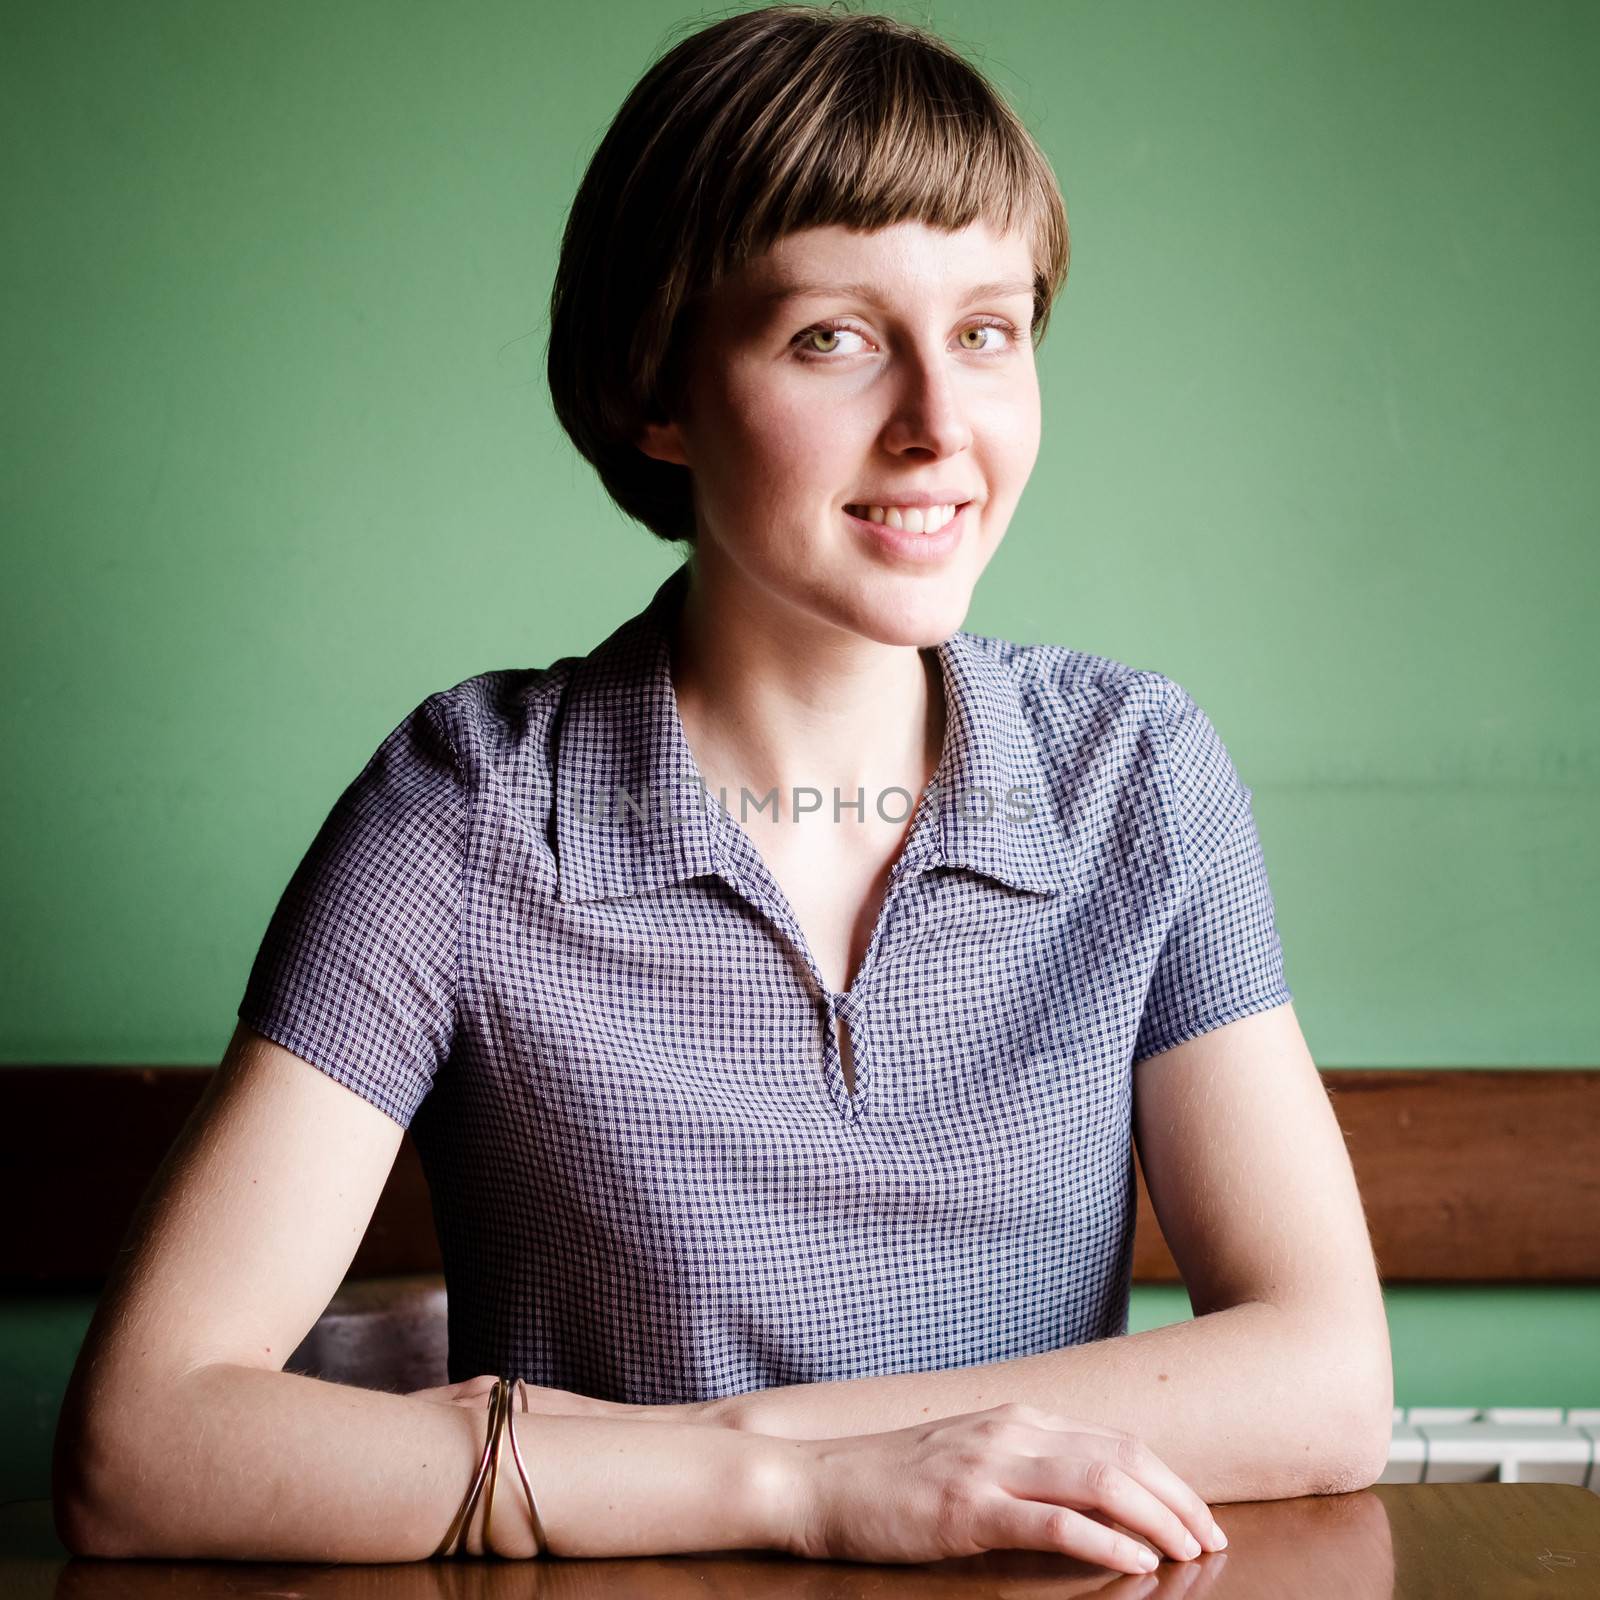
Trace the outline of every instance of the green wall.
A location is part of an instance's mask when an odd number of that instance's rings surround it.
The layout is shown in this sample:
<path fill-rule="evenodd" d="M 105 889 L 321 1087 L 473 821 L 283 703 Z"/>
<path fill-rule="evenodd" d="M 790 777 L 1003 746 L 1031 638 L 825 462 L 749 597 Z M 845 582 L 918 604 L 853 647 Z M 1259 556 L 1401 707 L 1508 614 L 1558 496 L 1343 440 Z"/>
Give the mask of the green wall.
<path fill-rule="evenodd" d="M 4 964 L 0 1059 L 13 1062 L 215 1063 L 274 900 L 335 796 L 405 710 L 472 673 L 584 651 L 642 603 L 676 557 L 613 510 L 554 422 L 542 379 L 544 312 L 564 209 L 603 126 L 651 55 L 697 13 L 670 0 L 577 4 L 345 0 L 315 5 L 9 1 L 0 60 L 3 520 Z M 1041 355 L 1047 438 L 1035 476 L 966 622 L 975 631 L 1066 643 L 1177 677 L 1211 713 L 1254 793 L 1299 1019 L 1324 1067 L 1579 1067 L 1596 1061 L 1600 751 L 1596 411 L 1600 11 L 1590 4 L 933 1 L 897 13 L 933 25 L 989 68 L 1036 132 L 1060 174 L 1075 238 L 1072 273 Z M 1600 1289 L 1390 1291 L 1398 1402 L 1600 1404 Z M 79 1300 L 14 1300 L 0 1309 L 0 1494 L 44 1493 L 49 1424 L 90 1308 Z M 1137 1290 L 1135 1328 L 1187 1317 L 1182 1293 Z"/>

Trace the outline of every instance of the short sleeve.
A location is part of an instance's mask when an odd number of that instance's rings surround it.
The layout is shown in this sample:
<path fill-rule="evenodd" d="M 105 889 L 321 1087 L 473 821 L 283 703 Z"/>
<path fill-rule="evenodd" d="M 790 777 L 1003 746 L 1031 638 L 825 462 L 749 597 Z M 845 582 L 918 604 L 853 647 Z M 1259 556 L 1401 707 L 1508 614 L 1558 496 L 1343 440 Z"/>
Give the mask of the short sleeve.
<path fill-rule="evenodd" d="M 393 730 L 337 800 L 289 881 L 274 911 L 252 967 L 238 1012 L 240 1020 L 309 1062 L 407 1127 L 451 1049 L 455 1025 L 457 956 L 467 808 L 464 783 L 447 733 L 430 698 Z"/>
<path fill-rule="evenodd" d="M 1290 1001 L 1273 900 L 1252 809 L 1253 793 L 1243 782 L 1208 716 L 1178 684 L 1165 679 L 1168 792 L 1184 865 L 1177 908 L 1165 936 L 1145 999 L 1133 1055 L 1133 1064 L 1228 1023 Z"/>

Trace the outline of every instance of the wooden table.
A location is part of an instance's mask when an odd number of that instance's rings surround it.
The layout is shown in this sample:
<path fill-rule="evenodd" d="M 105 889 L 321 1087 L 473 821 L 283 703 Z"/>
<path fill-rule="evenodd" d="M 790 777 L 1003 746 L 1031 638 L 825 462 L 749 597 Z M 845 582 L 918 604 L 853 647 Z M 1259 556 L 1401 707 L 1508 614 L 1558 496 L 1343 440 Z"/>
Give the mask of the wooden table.
<path fill-rule="evenodd" d="M 1149 1576 L 1119 1575 L 1057 1556 L 1014 1550 L 914 1567 L 804 1562 L 776 1554 L 737 1553 L 610 1560 L 414 1562 L 386 1566 L 70 1560 L 54 1535 L 48 1500 L 19 1501 L 0 1508 L 0 1594 L 7 1600 L 35 1600 L 39 1597 L 161 1596 L 316 1597 L 569 1597 L 573 1600 L 704 1600 L 802 1596 L 809 1600 L 855 1597 L 955 1600 L 962 1596 L 1028 1597 L 1184 1595 L 1187 1599 L 1391 1600 L 1488 1600 L 1593 1600 L 1600 1595 L 1600 1495 L 1570 1484 L 1473 1484 L 1377 1485 L 1356 1494 L 1218 1506 L 1230 1547 L 1189 1562 L 1167 1562 Z"/>

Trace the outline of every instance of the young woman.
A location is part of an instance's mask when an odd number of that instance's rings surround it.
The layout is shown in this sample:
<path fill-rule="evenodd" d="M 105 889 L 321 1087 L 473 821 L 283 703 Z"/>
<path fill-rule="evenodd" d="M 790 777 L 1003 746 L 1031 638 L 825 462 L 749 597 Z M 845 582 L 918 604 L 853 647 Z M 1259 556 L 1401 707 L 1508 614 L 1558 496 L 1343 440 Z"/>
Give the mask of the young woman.
<path fill-rule="evenodd" d="M 588 656 L 482 674 L 430 697 L 396 727 L 336 804 L 284 894 L 255 961 L 227 1057 L 154 1189 L 128 1262 L 100 1303 L 61 1416 L 56 1506 L 71 1547 L 106 1554 L 392 1562 L 453 1551 L 594 1556 L 755 1547 L 868 1561 L 919 1561 L 1004 1547 L 1055 1551 L 1128 1572 L 1222 1546 L 1205 1501 L 1354 1488 L 1381 1469 L 1390 1404 L 1383 1309 L 1350 1164 L 1293 1015 L 1247 789 L 1205 714 L 1173 680 L 1054 644 L 1021 645 L 962 631 L 974 587 L 1007 530 L 1041 445 L 1034 349 L 1067 270 L 1067 220 L 1047 161 L 985 79 L 936 38 L 882 17 L 781 6 L 720 20 L 664 55 L 629 96 L 586 172 L 563 242 L 548 358 L 556 412 L 619 506 L 689 559 Z M 408 1126 L 428 1174 L 449 1287 L 451 1386 L 408 1396 L 347 1389 L 281 1370 L 344 1276 Z M 1193 1323 L 1126 1337 L 1137 1134 L 1159 1216 L 1196 1304 Z"/>

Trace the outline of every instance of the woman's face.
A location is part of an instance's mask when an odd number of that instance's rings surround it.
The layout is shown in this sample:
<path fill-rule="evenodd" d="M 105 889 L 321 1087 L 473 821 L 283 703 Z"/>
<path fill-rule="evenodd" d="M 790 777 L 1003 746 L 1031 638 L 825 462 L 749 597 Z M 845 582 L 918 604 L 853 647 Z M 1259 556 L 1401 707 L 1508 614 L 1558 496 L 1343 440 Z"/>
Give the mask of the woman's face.
<path fill-rule="evenodd" d="M 708 298 L 686 351 L 687 415 L 648 427 L 640 442 L 648 454 L 691 468 L 697 519 L 697 565 L 708 588 L 783 628 L 810 619 L 891 644 L 927 645 L 961 627 L 975 583 L 1000 543 L 1037 457 L 1041 404 L 1030 336 L 1034 268 L 1027 240 L 997 235 L 980 223 L 953 234 L 909 222 L 866 233 L 829 225 L 789 235 Z M 914 507 L 927 525 L 961 508 L 941 532 L 892 531 L 907 516 L 896 509 L 880 525 L 871 507 Z"/>

